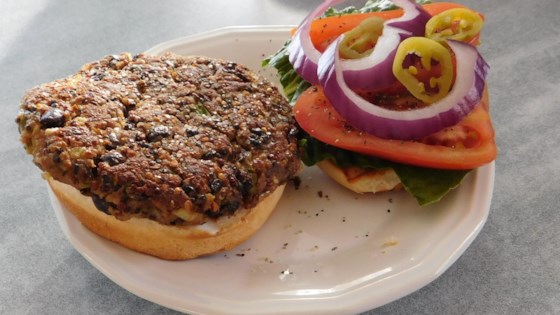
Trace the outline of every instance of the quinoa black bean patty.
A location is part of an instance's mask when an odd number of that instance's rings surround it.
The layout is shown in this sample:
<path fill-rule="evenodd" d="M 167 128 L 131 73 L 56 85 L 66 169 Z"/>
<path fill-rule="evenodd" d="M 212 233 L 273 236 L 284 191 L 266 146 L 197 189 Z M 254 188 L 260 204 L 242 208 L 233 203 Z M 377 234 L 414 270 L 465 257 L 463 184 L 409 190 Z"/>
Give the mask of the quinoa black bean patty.
<path fill-rule="evenodd" d="M 186 57 L 170 54 L 155 56 L 122 54 L 110 56 L 86 65 L 75 75 L 36 87 L 24 96 L 17 119 L 23 144 L 37 165 L 55 179 L 71 185 L 92 198 L 97 208 L 122 220 L 134 217 L 147 218 L 166 225 L 200 224 L 206 220 L 234 213 L 237 209 L 253 207 L 265 196 L 294 175 L 300 165 L 297 155 L 296 129 L 289 105 L 275 87 L 243 66 L 236 63 L 202 57 Z"/>

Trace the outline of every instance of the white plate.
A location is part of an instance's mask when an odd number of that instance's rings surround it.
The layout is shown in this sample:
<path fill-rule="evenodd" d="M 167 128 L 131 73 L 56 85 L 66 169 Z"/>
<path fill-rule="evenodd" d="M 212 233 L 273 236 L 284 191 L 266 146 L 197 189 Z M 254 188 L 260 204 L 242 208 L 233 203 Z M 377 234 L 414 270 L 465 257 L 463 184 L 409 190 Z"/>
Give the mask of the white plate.
<path fill-rule="evenodd" d="M 359 196 L 340 188 L 315 168 L 307 168 L 301 175 L 302 182 L 299 189 L 289 186 L 275 213 L 253 238 L 232 251 L 189 261 L 171 262 L 132 252 L 91 233 L 63 208 L 51 192 L 52 203 L 63 231 L 76 249 L 94 266 L 116 283 L 140 297 L 173 309 L 194 314 L 324 314 L 357 313 L 372 309 L 404 296 L 424 286 L 438 277 L 464 252 L 482 228 L 488 215 L 494 183 L 494 163 L 470 173 L 461 186 L 437 205 L 421 208 L 406 193 L 400 192 Z M 228 59 L 245 64 L 271 78 L 275 78 L 273 73 L 261 70 L 260 63 L 263 58 L 278 49 L 288 37 L 288 27 L 243 27 L 222 29 L 161 44 L 147 51 L 153 54 L 171 51 L 181 54 L 198 54 Z"/>

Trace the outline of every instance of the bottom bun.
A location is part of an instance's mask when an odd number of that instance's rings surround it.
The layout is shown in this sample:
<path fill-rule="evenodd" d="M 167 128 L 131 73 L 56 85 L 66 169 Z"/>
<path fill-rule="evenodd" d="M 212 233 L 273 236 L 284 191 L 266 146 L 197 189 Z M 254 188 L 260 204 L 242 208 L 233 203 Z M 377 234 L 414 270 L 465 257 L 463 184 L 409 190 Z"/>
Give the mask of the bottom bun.
<path fill-rule="evenodd" d="M 338 167 L 330 160 L 325 160 L 317 163 L 317 166 L 325 173 L 338 183 L 347 188 L 357 193 L 375 193 L 400 189 L 402 186 L 400 179 L 396 174 L 393 169 L 367 170 L 355 167 L 343 168 Z"/>
<path fill-rule="evenodd" d="M 263 225 L 275 208 L 283 192 L 285 185 L 280 186 L 274 191 L 259 202 L 256 207 L 249 209 L 240 209 L 232 216 L 224 217 L 204 225 L 192 226 L 167 226 L 148 219 L 132 218 L 123 222 L 98 210 L 94 205 L 92 199 L 81 194 L 78 190 L 71 186 L 49 178 L 48 183 L 61 204 L 73 214 L 82 224 L 95 233 L 132 250 L 168 260 L 183 260 L 231 249 L 248 239 Z"/>

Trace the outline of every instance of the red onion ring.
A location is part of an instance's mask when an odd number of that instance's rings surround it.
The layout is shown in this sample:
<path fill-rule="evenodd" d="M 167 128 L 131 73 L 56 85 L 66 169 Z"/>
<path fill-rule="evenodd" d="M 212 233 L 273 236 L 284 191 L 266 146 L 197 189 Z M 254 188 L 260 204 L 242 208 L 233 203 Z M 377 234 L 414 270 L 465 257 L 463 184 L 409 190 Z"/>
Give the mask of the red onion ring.
<path fill-rule="evenodd" d="M 339 37 L 334 43 L 330 45 L 319 60 L 318 67 L 318 77 L 325 94 L 337 112 L 346 119 L 349 124 L 363 131 L 383 138 L 405 140 L 417 139 L 456 124 L 474 108 L 480 101 L 484 88 L 488 65 L 474 46 L 466 43 L 454 41 L 447 41 L 456 56 L 456 77 L 454 85 L 447 96 L 439 101 L 421 109 L 406 111 L 394 111 L 383 108 L 369 102 L 362 98 L 349 87 L 345 82 L 338 52 L 338 47 L 343 37 Z"/>
<path fill-rule="evenodd" d="M 397 28 L 385 25 L 383 31 L 370 55 L 359 59 L 353 59 L 341 60 L 340 65 L 342 69 L 346 82 L 351 89 L 376 89 L 385 87 L 390 85 L 396 81 L 396 79 L 392 72 L 392 66 L 397 50 L 399 44 L 411 34 Z"/>
<path fill-rule="evenodd" d="M 425 25 L 432 16 L 416 3 L 409 0 L 390 0 L 396 5 L 403 9 L 404 14 L 400 17 L 386 21 L 384 27 L 382 34 L 379 38 L 374 49 L 370 55 L 360 59 L 344 60 L 341 64 L 346 82 L 351 89 L 379 89 L 390 85 L 396 81 L 392 71 L 392 64 L 399 44 L 405 39 L 410 36 L 423 36 L 425 32 Z"/>
<path fill-rule="evenodd" d="M 328 8 L 344 1 L 342 0 L 326 0 L 321 4 L 304 19 L 297 29 L 288 48 L 289 60 L 298 74 L 305 80 L 312 84 L 318 84 L 317 71 L 317 64 L 321 54 L 315 47 L 312 42 L 311 38 L 309 34 L 312 21 L 323 14 Z"/>
<path fill-rule="evenodd" d="M 430 20 L 431 16 L 422 6 L 418 4 L 414 1 L 406 0 L 391 0 L 394 4 L 403 9 L 404 13 L 403 16 L 387 21 L 386 25 L 390 26 L 409 32 L 414 36 L 424 36 L 425 32 L 425 27 L 426 23 Z"/>

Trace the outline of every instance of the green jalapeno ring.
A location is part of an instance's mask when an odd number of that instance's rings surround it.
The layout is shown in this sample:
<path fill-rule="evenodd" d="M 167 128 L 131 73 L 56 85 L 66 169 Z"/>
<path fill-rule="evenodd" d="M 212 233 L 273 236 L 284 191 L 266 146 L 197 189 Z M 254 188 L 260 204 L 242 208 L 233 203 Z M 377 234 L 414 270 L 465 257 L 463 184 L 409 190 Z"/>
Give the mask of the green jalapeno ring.
<path fill-rule="evenodd" d="M 484 23 L 480 15 L 474 11 L 464 8 L 456 8 L 452 9 L 449 9 L 434 16 L 426 23 L 425 36 L 444 44 L 447 39 L 450 39 L 467 42 L 479 34 Z"/>
<path fill-rule="evenodd" d="M 345 59 L 359 59 L 368 56 L 372 51 L 378 39 L 382 35 L 385 20 L 379 17 L 369 17 L 361 22 L 360 24 L 348 32 L 344 33 L 344 37 L 339 47 L 340 56 Z"/>
<path fill-rule="evenodd" d="M 450 51 L 443 45 L 432 39 L 421 37 L 411 37 L 406 39 L 398 46 L 396 55 L 393 64 L 393 73 L 398 80 L 402 83 L 413 96 L 427 104 L 431 104 L 436 102 L 446 96 L 451 87 L 454 76 L 452 59 Z M 420 58 L 421 67 L 429 71 L 432 69 L 432 61 L 438 62 L 441 68 L 441 75 L 436 77 L 430 76 L 428 83 L 430 90 L 426 89 L 425 83 L 421 81 L 417 78 L 418 70 L 414 65 L 404 66 L 405 61 L 409 55 L 414 55 Z"/>

